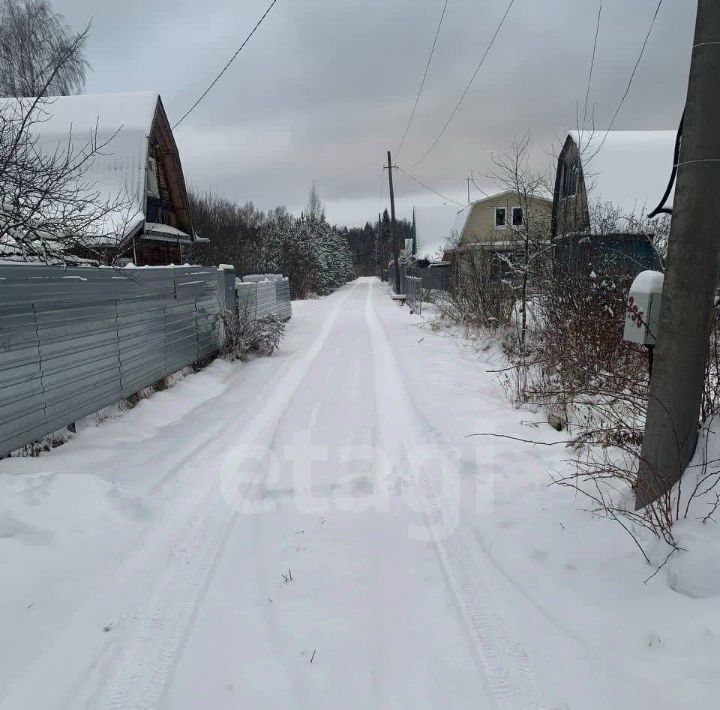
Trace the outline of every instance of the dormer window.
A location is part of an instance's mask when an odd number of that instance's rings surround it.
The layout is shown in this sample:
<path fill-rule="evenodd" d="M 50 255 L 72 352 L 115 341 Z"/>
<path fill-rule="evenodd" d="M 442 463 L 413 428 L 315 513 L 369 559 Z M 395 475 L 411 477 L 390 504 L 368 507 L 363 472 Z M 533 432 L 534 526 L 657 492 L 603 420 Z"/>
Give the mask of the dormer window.
<path fill-rule="evenodd" d="M 506 211 L 507 211 L 505 207 L 495 207 L 495 229 L 505 229 L 507 224 L 507 218 Z"/>

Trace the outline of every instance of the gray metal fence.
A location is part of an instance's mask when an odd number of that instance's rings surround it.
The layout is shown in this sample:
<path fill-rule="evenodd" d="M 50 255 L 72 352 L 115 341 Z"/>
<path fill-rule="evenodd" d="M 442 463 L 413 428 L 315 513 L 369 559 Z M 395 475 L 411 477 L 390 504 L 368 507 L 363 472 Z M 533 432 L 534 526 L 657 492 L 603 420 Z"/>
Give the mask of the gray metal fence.
<path fill-rule="evenodd" d="M 274 315 L 283 320 L 289 320 L 292 313 L 289 280 L 281 275 L 274 274 L 266 275 L 252 275 L 237 279 L 236 284 L 238 307 L 240 313 L 254 319 Z"/>
<path fill-rule="evenodd" d="M 69 268 L 22 264 L 0 267 L 0 456 L 118 401 L 184 367 L 214 353 L 219 348 L 218 313 L 222 306 L 217 268 L 193 267 L 138 269 Z"/>
<path fill-rule="evenodd" d="M 283 277 L 237 284 L 233 267 L 169 267 L 130 269 L 79 267 L 56 267 L 27 264 L 0 266 L 0 457 L 118 401 L 185 367 L 217 352 L 223 338 L 221 312 L 247 307 L 253 318 L 273 313 L 286 320 L 291 316 L 289 282 Z"/>
<path fill-rule="evenodd" d="M 222 270 L 212 267 L 146 268 L 141 269 L 69 268 L 22 264 L 0 267 L 0 456 L 118 401 L 184 367 L 215 353 L 219 346 L 218 314 L 227 296 Z"/>
<path fill-rule="evenodd" d="M 422 278 L 410 276 L 405 276 L 406 288 L 406 296 L 408 305 L 413 313 L 420 315 L 422 312 L 422 299 L 423 283 Z"/>
<path fill-rule="evenodd" d="M 395 270 L 391 263 L 388 273 L 388 280 L 391 290 L 395 291 L 399 294 L 406 294 L 406 265 L 400 262 L 399 266 L 400 284 L 400 288 L 396 290 L 395 287 Z"/>
<path fill-rule="evenodd" d="M 403 263 L 399 264 L 400 278 L 400 289 L 398 293 L 403 294 L 407 294 L 407 285 L 406 280 L 407 276 L 412 276 L 421 278 L 423 288 L 427 290 L 449 290 L 450 286 L 450 278 L 451 268 L 449 264 L 434 264 L 423 268 L 413 265 L 407 265 Z M 394 269 L 391 264 L 388 271 L 388 281 L 392 289 L 394 285 Z"/>
<path fill-rule="evenodd" d="M 449 290 L 451 268 L 449 264 L 432 264 L 426 267 L 412 266 L 407 269 L 407 275 L 418 277 L 422 279 L 423 288 L 427 290 Z"/>

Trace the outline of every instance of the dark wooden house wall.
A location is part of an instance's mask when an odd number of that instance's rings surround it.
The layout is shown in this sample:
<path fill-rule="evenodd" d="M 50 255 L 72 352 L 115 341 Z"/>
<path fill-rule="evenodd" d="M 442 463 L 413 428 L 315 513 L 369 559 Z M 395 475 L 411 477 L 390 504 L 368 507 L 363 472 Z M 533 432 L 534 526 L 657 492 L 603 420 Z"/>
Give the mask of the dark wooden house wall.
<path fill-rule="evenodd" d="M 157 107 L 149 139 L 149 155 L 157 160 L 158 172 L 158 182 L 160 190 L 160 199 L 148 197 L 147 209 L 148 221 L 164 223 L 177 228 L 189 235 L 193 234 L 186 186 L 178 151 L 167 116 L 160 100 Z"/>
<path fill-rule="evenodd" d="M 552 212 L 552 236 L 584 231 L 588 231 L 590 225 L 587 192 L 581 157 L 578 147 L 569 135 L 558 158 Z M 575 170 L 575 193 L 571 195 L 565 194 L 565 172 Z"/>

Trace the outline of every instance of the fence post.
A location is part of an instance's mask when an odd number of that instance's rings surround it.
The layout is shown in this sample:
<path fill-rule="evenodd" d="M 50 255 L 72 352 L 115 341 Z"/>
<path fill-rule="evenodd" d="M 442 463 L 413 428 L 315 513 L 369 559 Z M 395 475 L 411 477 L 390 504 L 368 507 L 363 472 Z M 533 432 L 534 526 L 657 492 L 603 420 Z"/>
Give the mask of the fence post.
<path fill-rule="evenodd" d="M 234 266 L 230 265 L 222 264 L 218 267 L 218 298 L 221 312 L 228 311 L 237 314 L 237 298 L 235 286 L 235 282 L 236 278 Z"/>
<path fill-rule="evenodd" d="M 221 348 L 225 338 L 225 328 L 223 315 L 229 312 L 234 316 L 238 316 L 238 303 L 236 287 L 236 278 L 234 266 L 225 264 L 221 264 L 218 268 L 218 288 L 217 290 L 220 316 L 219 321 L 219 340 L 218 344 Z"/>

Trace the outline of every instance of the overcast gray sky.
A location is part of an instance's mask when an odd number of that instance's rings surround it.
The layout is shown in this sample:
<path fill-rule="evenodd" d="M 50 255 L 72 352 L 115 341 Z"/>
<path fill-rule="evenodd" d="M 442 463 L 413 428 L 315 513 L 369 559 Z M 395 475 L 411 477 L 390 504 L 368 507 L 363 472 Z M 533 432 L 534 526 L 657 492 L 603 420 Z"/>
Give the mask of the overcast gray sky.
<path fill-rule="evenodd" d="M 279 0 L 275 8 L 212 93 L 175 132 L 187 180 L 193 187 L 214 189 L 239 202 L 251 200 L 264 210 L 283 203 L 296 212 L 302 209 L 313 179 L 321 192 L 331 221 L 348 225 L 374 219 L 380 206 L 382 169 L 386 151 L 397 147 L 412 109 L 444 0 Z M 411 172 L 437 190 L 463 203 L 467 200 L 466 176 L 487 173 L 491 153 L 504 150 L 515 136 L 530 131 L 536 162 L 544 162 L 568 129 L 576 126 L 576 108 L 584 99 L 599 0 L 516 0 L 508 19 L 455 120 L 428 159 Z M 54 7 L 75 28 L 94 18 L 87 56 L 93 68 L 88 77 L 87 92 L 154 90 L 160 92 L 171 121 L 178 119 L 218 72 L 260 16 L 270 0 L 55 0 Z M 507 5 L 507 0 L 450 0 L 433 62 L 411 131 L 397 162 L 407 168 L 421 156 L 446 120 L 476 66 Z M 615 128 L 676 128 L 685 96 L 696 4 L 694 0 L 665 0 L 639 70 Z M 591 97 L 597 127 L 605 126 L 621 98 L 658 0 L 604 0 Z M 399 215 L 409 216 L 413 204 L 442 204 L 442 200 L 398 175 L 397 200 Z M 487 179 L 477 178 L 481 187 L 491 187 Z"/>

